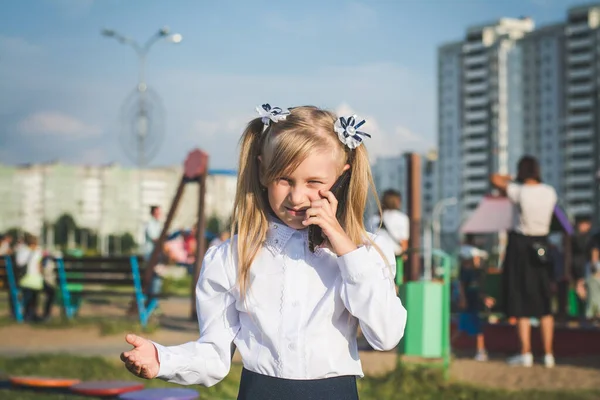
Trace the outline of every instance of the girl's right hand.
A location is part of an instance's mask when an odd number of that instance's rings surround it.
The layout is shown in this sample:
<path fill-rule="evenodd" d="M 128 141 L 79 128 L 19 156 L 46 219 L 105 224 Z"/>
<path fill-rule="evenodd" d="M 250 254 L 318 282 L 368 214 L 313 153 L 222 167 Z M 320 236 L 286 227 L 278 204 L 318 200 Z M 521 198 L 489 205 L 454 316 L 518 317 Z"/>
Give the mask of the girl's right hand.
<path fill-rule="evenodd" d="M 156 347 L 148 340 L 133 334 L 128 334 L 126 337 L 126 341 L 134 347 L 132 350 L 121 353 L 121 359 L 125 364 L 126 368 L 133 374 L 139 377 L 147 379 L 153 379 L 158 375 L 160 363 L 159 362 Z"/>

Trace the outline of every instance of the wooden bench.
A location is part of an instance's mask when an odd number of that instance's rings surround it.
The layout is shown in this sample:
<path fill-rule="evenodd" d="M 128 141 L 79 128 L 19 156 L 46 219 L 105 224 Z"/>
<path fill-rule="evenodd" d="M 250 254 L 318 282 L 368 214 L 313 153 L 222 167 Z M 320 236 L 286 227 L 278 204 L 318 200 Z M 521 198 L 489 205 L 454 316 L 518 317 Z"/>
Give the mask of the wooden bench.
<path fill-rule="evenodd" d="M 8 292 L 10 306 L 12 314 L 18 323 L 22 323 L 24 320 L 24 310 L 22 302 L 22 297 L 19 289 L 15 272 L 15 260 L 13 256 L 7 256 L 9 255 L 0 257 L 0 290 Z"/>
<path fill-rule="evenodd" d="M 142 259 L 136 255 L 129 257 L 86 257 L 82 258 L 68 257 L 56 257 L 55 260 L 58 284 L 61 294 L 64 312 L 67 318 L 71 319 L 75 317 L 84 298 L 98 298 L 110 296 L 135 296 L 139 318 L 141 326 L 146 327 L 152 313 L 158 305 L 159 296 L 149 297 L 142 292 L 142 272 L 139 266 Z M 119 290 L 119 288 L 130 288 L 134 291 Z"/>

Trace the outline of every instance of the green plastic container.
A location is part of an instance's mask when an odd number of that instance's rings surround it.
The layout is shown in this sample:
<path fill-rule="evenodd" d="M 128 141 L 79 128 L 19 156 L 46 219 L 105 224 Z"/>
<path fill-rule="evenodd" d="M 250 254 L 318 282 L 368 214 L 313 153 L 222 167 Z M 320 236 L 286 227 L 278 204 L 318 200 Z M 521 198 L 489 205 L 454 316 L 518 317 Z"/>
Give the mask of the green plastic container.
<path fill-rule="evenodd" d="M 440 358 L 444 356 L 443 335 L 447 332 L 444 328 L 443 303 L 444 285 L 440 282 L 418 281 L 416 282 L 408 282 L 399 287 L 399 295 L 407 311 L 407 322 L 404 336 L 399 346 L 399 354 L 428 358 Z"/>

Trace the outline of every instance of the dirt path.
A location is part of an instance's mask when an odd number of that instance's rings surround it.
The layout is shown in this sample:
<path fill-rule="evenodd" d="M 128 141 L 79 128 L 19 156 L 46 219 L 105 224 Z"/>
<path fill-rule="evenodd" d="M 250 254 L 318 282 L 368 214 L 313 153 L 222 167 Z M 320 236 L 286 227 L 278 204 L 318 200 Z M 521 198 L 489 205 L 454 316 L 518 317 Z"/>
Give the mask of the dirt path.
<path fill-rule="evenodd" d="M 555 369 L 546 369 L 538 364 L 531 368 L 508 367 L 501 356 L 486 363 L 479 363 L 461 355 L 451 363 L 451 379 L 486 386 L 518 389 L 523 388 L 562 389 L 587 388 L 600 389 L 600 359 L 596 358 L 558 359 Z M 73 354 L 105 356 L 117 360 L 120 352 L 129 348 L 124 341 L 124 334 L 102 336 L 97 328 L 86 327 L 66 328 L 49 328 L 33 327 L 27 324 L 19 325 L 0 326 L 0 356 L 16 356 L 30 354 L 67 352 Z M 189 320 L 189 301 L 175 299 L 167 301 L 163 301 L 161 305 L 160 329 L 156 332 L 142 335 L 163 345 L 174 345 L 197 339 L 197 327 L 195 322 Z M 360 354 L 365 373 L 371 375 L 383 374 L 395 368 L 397 357 L 395 352 L 380 352 L 364 351 Z M 119 307 L 103 305 L 86 305 L 82 310 L 82 315 L 111 315 L 122 318 L 124 306 Z M 237 353 L 233 362 L 242 362 Z"/>

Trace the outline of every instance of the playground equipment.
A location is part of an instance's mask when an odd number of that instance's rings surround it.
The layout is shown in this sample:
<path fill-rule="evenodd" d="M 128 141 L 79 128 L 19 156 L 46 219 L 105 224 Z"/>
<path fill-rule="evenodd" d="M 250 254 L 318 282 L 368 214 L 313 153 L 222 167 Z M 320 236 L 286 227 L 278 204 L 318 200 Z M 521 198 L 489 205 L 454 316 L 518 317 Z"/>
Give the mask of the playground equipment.
<path fill-rule="evenodd" d="M 158 298 L 154 296 L 149 298 L 143 292 L 138 255 L 128 257 L 97 258 L 89 257 L 85 258 L 61 257 L 55 258 L 58 280 L 64 312 L 67 319 L 71 319 L 78 313 L 83 297 L 97 297 L 130 295 L 132 293 L 119 290 L 109 290 L 113 288 L 131 288 L 134 292 L 140 323 L 145 329 L 152 313 L 158 305 Z M 89 289 L 89 285 L 96 286 L 94 290 Z M 79 286 L 74 289 L 73 285 Z"/>
<path fill-rule="evenodd" d="M 154 269 L 158 261 L 159 255 L 163 248 L 170 227 L 181 199 L 186 184 L 191 183 L 197 183 L 199 186 L 198 201 L 198 208 L 196 232 L 196 240 L 197 244 L 196 249 L 195 260 L 191 291 L 191 308 L 190 319 L 196 319 L 196 311 L 195 286 L 199 276 L 203 256 L 206 250 L 205 238 L 205 222 L 204 207 L 206 187 L 206 179 L 208 172 L 208 162 L 209 158 L 208 154 L 199 149 L 195 149 L 188 154 L 184 164 L 184 172 L 179 184 L 175 195 L 172 201 L 166 220 L 159 238 L 156 242 L 150 258 L 146 266 L 146 270 L 144 274 L 143 284 L 146 294 L 150 287 Z"/>
<path fill-rule="evenodd" d="M 22 323 L 24 320 L 24 308 L 21 299 L 19 287 L 18 288 L 15 272 L 13 261 L 14 261 L 13 257 L 9 256 L 2 256 L 2 265 L 0 265 L 0 268 L 4 267 L 4 272 L 6 279 L 6 288 L 9 294 L 10 303 L 12 307 L 13 314 L 15 319 L 18 323 Z"/>

